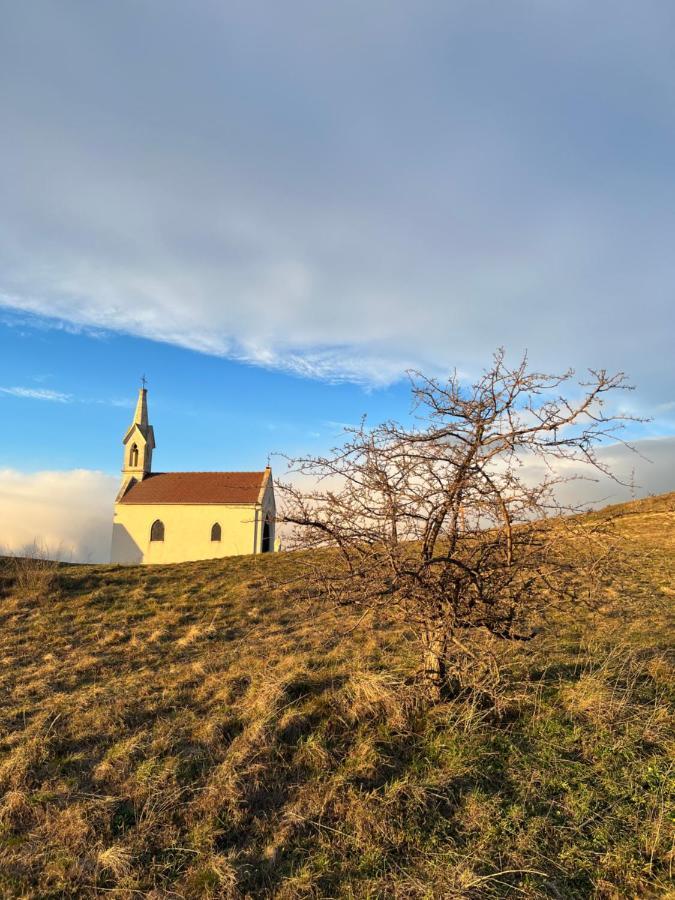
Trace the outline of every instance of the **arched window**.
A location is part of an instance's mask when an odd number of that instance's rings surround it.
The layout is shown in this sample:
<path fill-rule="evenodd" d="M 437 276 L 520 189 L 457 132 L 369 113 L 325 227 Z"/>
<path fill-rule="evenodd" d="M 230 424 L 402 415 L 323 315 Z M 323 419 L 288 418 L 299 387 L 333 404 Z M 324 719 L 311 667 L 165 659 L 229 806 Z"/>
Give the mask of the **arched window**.
<path fill-rule="evenodd" d="M 264 553 L 270 552 L 272 548 L 271 545 L 271 529 L 269 519 L 266 519 L 263 526 L 262 539 L 261 552 Z"/>
<path fill-rule="evenodd" d="M 152 523 L 150 534 L 150 541 L 164 541 L 164 525 L 161 520 L 157 520 Z"/>
<path fill-rule="evenodd" d="M 131 467 L 137 467 L 138 463 L 139 453 L 137 444 L 134 443 L 131 448 L 130 453 L 129 462 Z"/>
<path fill-rule="evenodd" d="M 211 542 L 221 542 L 221 527 L 219 523 L 214 523 L 211 530 Z"/>

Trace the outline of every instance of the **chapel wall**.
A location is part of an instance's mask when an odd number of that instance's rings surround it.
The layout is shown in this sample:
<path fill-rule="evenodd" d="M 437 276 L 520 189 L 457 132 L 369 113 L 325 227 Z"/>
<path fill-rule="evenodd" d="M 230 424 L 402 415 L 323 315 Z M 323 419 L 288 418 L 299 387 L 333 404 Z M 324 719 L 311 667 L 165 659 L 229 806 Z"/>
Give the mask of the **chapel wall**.
<path fill-rule="evenodd" d="M 112 562 L 132 564 L 143 563 L 169 563 L 217 558 L 260 552 L 261 525 L 255 521 L 256 511 L 253 506 L 178 504 L 147 505 L 118 503 L 115 508 L 113 528 Z M 150 526 L 157 518 L 164 523 L 164 541 L 150 541 Z M 221 525 L 221 540 L 213 543 L 210 538 L 212 526 L 216 521 Z"/>

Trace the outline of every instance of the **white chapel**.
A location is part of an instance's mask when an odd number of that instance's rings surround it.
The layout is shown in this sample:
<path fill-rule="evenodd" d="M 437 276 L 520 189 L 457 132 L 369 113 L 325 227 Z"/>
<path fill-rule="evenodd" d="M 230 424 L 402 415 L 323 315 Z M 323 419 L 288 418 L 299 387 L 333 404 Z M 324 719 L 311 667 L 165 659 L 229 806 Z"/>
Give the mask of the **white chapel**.
<path fill-rule="evenodd" d="M 113 563 L 136 564 L 169 563 L 274 551 L 275 535 L 275 505 L 272 475 L 269 465 L 263 471 L 238 472 L 152 472 L 152 453 L 155 447 L 154 431 L 148 420 L 147 391 L 144 385 L 140 390 L 132 424 L 123 438 L 124 452 L 121 487 L 115 501 L 111 557 Z"/>

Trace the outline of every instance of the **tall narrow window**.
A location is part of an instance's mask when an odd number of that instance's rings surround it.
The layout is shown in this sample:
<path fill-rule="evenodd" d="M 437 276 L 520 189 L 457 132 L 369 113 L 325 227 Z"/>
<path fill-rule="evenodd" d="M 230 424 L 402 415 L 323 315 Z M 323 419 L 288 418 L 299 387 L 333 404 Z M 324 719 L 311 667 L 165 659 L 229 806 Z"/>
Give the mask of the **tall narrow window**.
<path fill-rule="evenodd" d="M 150 541 L 164 541 L 164 525 L 161 520 L 157 520 L 152 523 L 150 534 Z"/>
<path fill-rule="evenodd" d="M 271 551 L 271 531 L 270 524 L 268 519 L 266 519 L 263 526 L 262 539 L 261 552 L 266 553 Z"/>
<path fill-rule="evenodd" d="M 214 523 L 211 530 L 211 542 L 221 542 L 221 527 L 219 523 Z"/>
<path fill-rule="evenodd" d="M 131 448 L 130 453 L 130 458 L 129 462 L 131 467 L 137 467 L 138 463 L 139 453 L 137 444 L 134 443 Z"/>

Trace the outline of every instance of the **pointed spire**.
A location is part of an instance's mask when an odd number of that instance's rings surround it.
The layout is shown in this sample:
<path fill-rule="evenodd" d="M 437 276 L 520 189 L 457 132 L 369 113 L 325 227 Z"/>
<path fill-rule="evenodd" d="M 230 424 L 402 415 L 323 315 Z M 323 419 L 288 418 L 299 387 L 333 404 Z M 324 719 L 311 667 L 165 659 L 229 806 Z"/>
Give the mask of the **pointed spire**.
<path fill-rule="evenodd" d="M 133 424 L 137 424 L 146 427 L 148 426 L 147 394 L 147 390 L 144 386 L 139 389 L 139 394 L 134 415 Z"/>
<path fill-rule="evenodd" d="M 142 381 L 132 422 L 123 439 L 123 443 L 125 447 L 125 458 L 124 469 L 141 469 L 147 473 L 151 471 L 151 455 L 155 445 L 154 432 L 153 427 L 149 424 L 148 413 L 146 380 L 144 375 Z M 133 437 L 133 441 L 137 446 L 138 454 L 130 455 L 127 445 L 133 449 L 133 443 L 129 444 Z"/>

